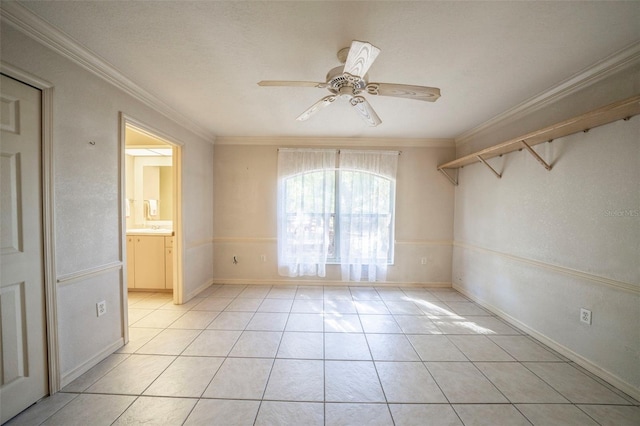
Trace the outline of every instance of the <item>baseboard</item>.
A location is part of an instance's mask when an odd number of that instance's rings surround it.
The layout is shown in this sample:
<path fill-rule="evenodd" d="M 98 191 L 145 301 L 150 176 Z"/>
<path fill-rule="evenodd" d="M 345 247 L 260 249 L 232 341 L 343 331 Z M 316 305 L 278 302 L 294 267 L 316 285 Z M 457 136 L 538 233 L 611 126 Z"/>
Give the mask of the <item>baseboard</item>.
<path fill-rule="evenodd" d="M 214 278 L 211 284 L 247 285 L 308 285 L 362 287 L 369 287 L 373 286 L 380 287 L 419 287 L 442 288 L 452 288 L 451 282 L 376 282 L 360 281 L 362 282 L 334 280 L 314 279 L 299 278 L 294 280 L 290 279 L 234 279 Z"/>
<path fill-rule="evenodd" d="M 184 298 L 184 303 L 188 302 L 190 300 L 195 297 L 200 293 L 215 283 L 213 279 L 209 279 L 209 280 L 194 290 L 187 294 Z"/>
<path fill-rule="evenodd" d="M 112 354 L 118 349 L 124 345 L 124 339 L 121 338 L 107 346 L 91 358 L 72 370 L 71 371 L 62 373 L 61 378 L 61 383 L 60 387 L 61 389 L 73 381 L 92 368 L 100 362 Z"/>
<path fill-rule="evenodd" d="M 454 284 L 453 288 L 514 326 L 525 332 L 534 338 L 577 364 L 588 371 L 622 391 L 636 400 L 640 400 L 640 389 L 633 386 L 617 376 L 595 364 L 588 359 L 530 327 L 498 308 L 477 297 L 464 289 Z"/>

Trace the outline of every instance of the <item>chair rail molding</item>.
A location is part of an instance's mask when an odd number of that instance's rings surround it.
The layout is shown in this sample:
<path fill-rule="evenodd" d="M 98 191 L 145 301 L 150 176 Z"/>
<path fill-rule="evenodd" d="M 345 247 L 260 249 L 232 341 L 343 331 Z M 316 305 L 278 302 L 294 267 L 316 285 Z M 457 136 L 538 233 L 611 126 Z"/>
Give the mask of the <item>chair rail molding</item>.
<path fill-rule="evenodd" d="M 487 248 L 459 241 L 454 241 L 453 246 L 486 254 L 495 255 L 505 259 L 549 270 L 578 278 L 632 293 L 636 294 L 640 294 L 640 285 L 616 280 L 558 265 L 520 256 L 510 254 Z"/>
<path fill-rule="evenodd" d="M 66 285 L 95 276 L 99 275 L 116 270 L 119 270 L 123 268 L 123 263 L 120 261 L 115 261 L 109 263 L 62 275 L 58 276 L 57 281 L 58 285 Z"/>

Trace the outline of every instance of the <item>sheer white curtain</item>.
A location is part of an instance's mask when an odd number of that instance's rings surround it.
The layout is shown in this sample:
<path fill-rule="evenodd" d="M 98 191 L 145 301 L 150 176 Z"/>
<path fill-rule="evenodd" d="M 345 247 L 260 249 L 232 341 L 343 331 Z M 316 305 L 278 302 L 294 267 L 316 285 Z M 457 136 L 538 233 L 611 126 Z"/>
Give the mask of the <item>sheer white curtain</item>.
<path fill-rule="evenodd" d="M 280 275 L 292 277 L 301 276 L 325 276 L 327 258 L 330 247 L 329 222 L 334 211 L 335 199 L 335 186 L 336 150 L 280 149 L 278 153 L 278 269 Z"/>
<path fill-rule="evenodd" d="M 343 281 L 361 281 L 364 274 L 370 282 L 386 280 L 387 266 L 392 257 L 393 245 L 393 226 L 395 203 L 395 184 L 399 151 L 364 151 L 340 150 L 339 197 L 340 262 Z"/>

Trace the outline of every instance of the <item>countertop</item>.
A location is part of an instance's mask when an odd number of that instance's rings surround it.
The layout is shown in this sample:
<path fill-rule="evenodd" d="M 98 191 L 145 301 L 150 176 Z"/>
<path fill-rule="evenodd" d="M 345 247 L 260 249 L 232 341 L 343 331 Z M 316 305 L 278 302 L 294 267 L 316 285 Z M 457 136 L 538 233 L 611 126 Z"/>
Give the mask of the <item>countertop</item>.
<path fill-rule="evenodd" d="M 126 235 L 147 235 L 168 236 L 174 236 L 174 231 L 167 229 L 162 229 L 140 228 L 134 229 L 127 229 Z"/>

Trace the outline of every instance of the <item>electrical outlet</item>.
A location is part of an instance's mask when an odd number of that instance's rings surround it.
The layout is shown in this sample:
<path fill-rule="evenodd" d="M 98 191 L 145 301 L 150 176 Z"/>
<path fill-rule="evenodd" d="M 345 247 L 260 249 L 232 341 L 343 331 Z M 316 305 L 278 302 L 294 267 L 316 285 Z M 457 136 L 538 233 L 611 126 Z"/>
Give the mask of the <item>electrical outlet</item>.
<path fill-rule="evenodd" d="M 422 257 L 421 259 L 421 263 L 422 265 L 426 265 L 427 263 L 427 259 L 426 257 Z"/>
<path fill-rule="evenodd" d="M 260 257 L 260 258 L 263 263 L 266 262 L 266 255 L 264 254 L 263 253 Z"/>
<path fill-rule="evenodd" d="M 96 305 L 97 316 L 99 317 L 105 314 L 106 314 L 106 301 L 101 301 L 96 304 Z"/>
<path fill-rule="evenodd" d="M 580 312 L 580 321 L 589 325 L 591 325 L 592 321 L 592 312 L 589 310 L 581 307 Z"/>

